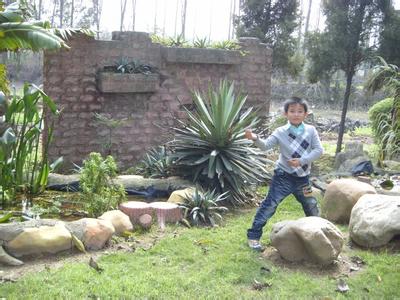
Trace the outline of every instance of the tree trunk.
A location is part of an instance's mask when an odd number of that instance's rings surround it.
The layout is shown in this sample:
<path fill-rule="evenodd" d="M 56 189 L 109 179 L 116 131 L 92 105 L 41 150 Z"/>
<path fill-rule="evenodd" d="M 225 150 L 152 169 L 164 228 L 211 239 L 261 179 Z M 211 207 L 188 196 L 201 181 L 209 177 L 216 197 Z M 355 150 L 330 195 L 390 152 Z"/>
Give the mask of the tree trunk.
<path fill-rule="evenodd" d="M 231 30 L 233 23 L 233 14 L 234 16 L 233 8 L 233 4 L 235 1 L 236 0 L 231 0 L 230 7 L 229 21 L 228 34 L 228 40 L 231 40 L 232 39 L 231 34 L 232 28 Z"/>
<path fill-rule="evenodd" d="M 54 0 L 53 10 L 51 18 L 51 27 L 54 27 L 54 23 L 56 12 L 57 5 L 58 1 L 56 0 Z"/>
<path fill-rule="evenodd" d="M 177 34 L 177 22 L 178 14 L 179 0 L 176 0 L 176 4 L 175 17 L 174 31 L 174 35 L 176 38 Z"/>
<path fill-rule="evenodd" d="M 120 31 L 123 31 L 124 17 L 126 9 L 127 0 L 120 0 L 120 6 L 121 4 L 120 9 L 121 7 L 120 14 Z"/>
<path fill-rule="evenodd" d="M 306 49 L 305 42 L 305 38 L 308 32 L 310 18 L 312 5 L 312 0 L 309 0 L 309 4 L 308 8 L 306 21 L 305 25 L 303 41 L 302 50 L 303 56 L 305 53 Z"/>
<path fill-rule="evenodd" d="M 64 10 L 64 0 L 60 0 L 60 5 L 59 20 L 59 25 L 61 29 L 63 26 Z"/>
<path fill-rule="evenodd" d="M 94 22 L 96 26 L 96 33 L 97 39 L 99 39 L 100 29 L 100 21 L 102 9 L 102 0 L 93 0 L 94 19 Z"/>
<path fill-rule="evenodd" d="M 71 13 L 70 22 L 70 26 L 72 29 L 74 22 L 74 12 L 75 6 L 74 8 L 75 1 L 73 0 L 71 2 Z"/>
<path fill-rule="evenodd" d="M 184 40 L 185 36 L 185 32 L 186 18 L 187 1 L 188 0 L 184 0 L 183 4 L 182 17 L 182 23 L 181 36 Z"/>
<path fill-rule="evenodd" d="M 155 6 L 154 10 L 155 14 L 154 13 L 154 18 L 153 33 L 156 34 L 157 34 L 157 14 L 158 6 L 158 2 L 159 1 L 155 0 Z"/>
<path fill-rule="evenodd" d="M 342 145 L 344 132 L 345 128 L 345 122 L 348 106 L 351 89 L 352 83 L 352 79 L 354 75 L 354 67 L 351 67 L 349 71 L 347 72 L 346 73 L 346 87 L 343 104 L 340 124 L 338 138 L 336 152 L 336 154 L 340 153 L 342 149 Z"/>
<path fill-rule="evenodd" d="M 135 31 L 135 25 L 136 9 L 136 0 L 132 0 L 132 31 Z"/>

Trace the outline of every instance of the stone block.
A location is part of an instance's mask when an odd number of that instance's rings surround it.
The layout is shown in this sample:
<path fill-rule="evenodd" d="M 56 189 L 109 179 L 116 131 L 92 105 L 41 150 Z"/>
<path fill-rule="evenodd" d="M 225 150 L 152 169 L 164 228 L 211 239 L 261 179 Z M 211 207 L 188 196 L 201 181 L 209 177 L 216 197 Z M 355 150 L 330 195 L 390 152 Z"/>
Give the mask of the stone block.
<path fill-rule="evenodd" d="M 157 74 L 143 75 L 145 74 L 128 74 L 105 72 L 100 72 L 98 75 L 98 81 L 97 85 L 99 90 L 104 93 L 135 93 L 152 92 L 156 91 L 157 87 L 159 83 L 159 75 Z"/>

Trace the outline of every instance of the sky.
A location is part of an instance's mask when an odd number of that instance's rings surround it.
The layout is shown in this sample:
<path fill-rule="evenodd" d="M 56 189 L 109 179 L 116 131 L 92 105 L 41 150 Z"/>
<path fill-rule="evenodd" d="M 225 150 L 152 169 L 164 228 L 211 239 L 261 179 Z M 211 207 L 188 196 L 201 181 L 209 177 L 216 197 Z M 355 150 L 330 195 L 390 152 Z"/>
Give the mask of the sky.
<path fill-rule="evenodd" d="M 185 38 L 191 40 L 210 36 L 211 41 L 218 41 L 230 39 L 234 39 L 233 28 L 229 26 L 231 13 L 238 15 L 239 0 L 187 0 L 187 8 Z M 181 13 L 184 0 L 136 0 L 136 12 L 135 31 L 153 32 L 155 31 L 160 35 L 168 37 L 176 36 L 181 33 Z M 100 26 L 104 31 L 118 31 L 120 28 L 120 0 L 103 0 L 103 7 Z M 312 9 L 309 29 L 312 30 L 323 27 L 323 16 L 319 16 L 319 7 L 321 0 L 314 0 L 312 3 Z M 132 0 L 127 0 L 127 5 L 124 26 L 124 30 L 132 30 Z M 309 0 L 301 0 L 303 8 L 303 16 L 307 14 Z M 394 0 L 396 9 L 400 9 L 400 0 Z"/>
<path fill-rule="evenodd" d="M 231 7 L 231 0 L 187 0 L 187 7 L 185 36 L 187 39 L 200 38 L 211 36 L 211 40 L 226 40 L 229 36 L 229 25 Z M 154 27 L 159 35 L 170 36 L 175 36 L 181 34 L 181 17 L 183 0 L 136 0 L 136 12 L 135 31 L 154 32 Z M 110 31 L 120 30 L 120 0 L 103 0 L 103 11 L 101 19 L 101 27 Z M 132 1 L 128 0 L 126 9 L 127 13 L 124 24 L 125 30 L 132 29 Z M 236 0 L 236 15 L 238 12 L 238 6 L 239 0 Z"/>

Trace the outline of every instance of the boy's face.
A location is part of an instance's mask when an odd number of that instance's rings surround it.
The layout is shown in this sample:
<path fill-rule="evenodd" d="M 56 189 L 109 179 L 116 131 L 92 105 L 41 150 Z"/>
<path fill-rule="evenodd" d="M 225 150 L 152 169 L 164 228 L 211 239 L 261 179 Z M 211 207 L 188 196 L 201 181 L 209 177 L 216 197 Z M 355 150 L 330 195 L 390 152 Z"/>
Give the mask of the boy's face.
<path fill-rule="evenodd" d="M 304 106 L 300 104 L 296 103 L 297 104 L 293 104 L 289 105 L 288 110 L 289 111 L 285 112 L 285 115 L 289 122 L 293 125 L 300 125 L 308 115 L 307 112 L 305 112 Z"/>

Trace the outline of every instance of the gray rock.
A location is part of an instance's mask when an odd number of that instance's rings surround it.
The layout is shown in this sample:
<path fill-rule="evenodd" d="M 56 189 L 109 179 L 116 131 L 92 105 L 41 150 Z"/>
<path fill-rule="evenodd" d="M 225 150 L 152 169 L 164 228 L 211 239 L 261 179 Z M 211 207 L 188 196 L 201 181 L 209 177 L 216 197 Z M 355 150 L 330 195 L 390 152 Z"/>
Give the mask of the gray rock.
<path fill-rule="evenodd" d="M 376 191 L 374 187 L 366 183 L 358 181 L 354 179 L 339 179 L 333 181 L 328 185 L 321 204 L 321 216 L 332 222 L 347 224 L 349 222 L 351 211 L 353 207 L 361 196 L 365 194 L 376 194 Z"/>
<path fill-rule="evenodd" d="M 343 235 L 337 227 L 329 221 L 319 217 L 306 217 L 293 221 L 284 221 L 274 224 L 270 236 L 272 246 L 274 246 L 282 257 L 287 260 L 296 262 L 301 261 L 306 261 L 323 265 L 327 265 L 336 260 L 341 251 L 344 241 Z"/>
<path fill-rule="evenodd" d="M 349 229 L 351 239 L 360 246 L 369 247 L 379 247 L 386 244 L 395 236 L 400 234 L 400 196 L 394 196 L 366 194 L 361 197 L 353 208 L 351 214 Z"/>

